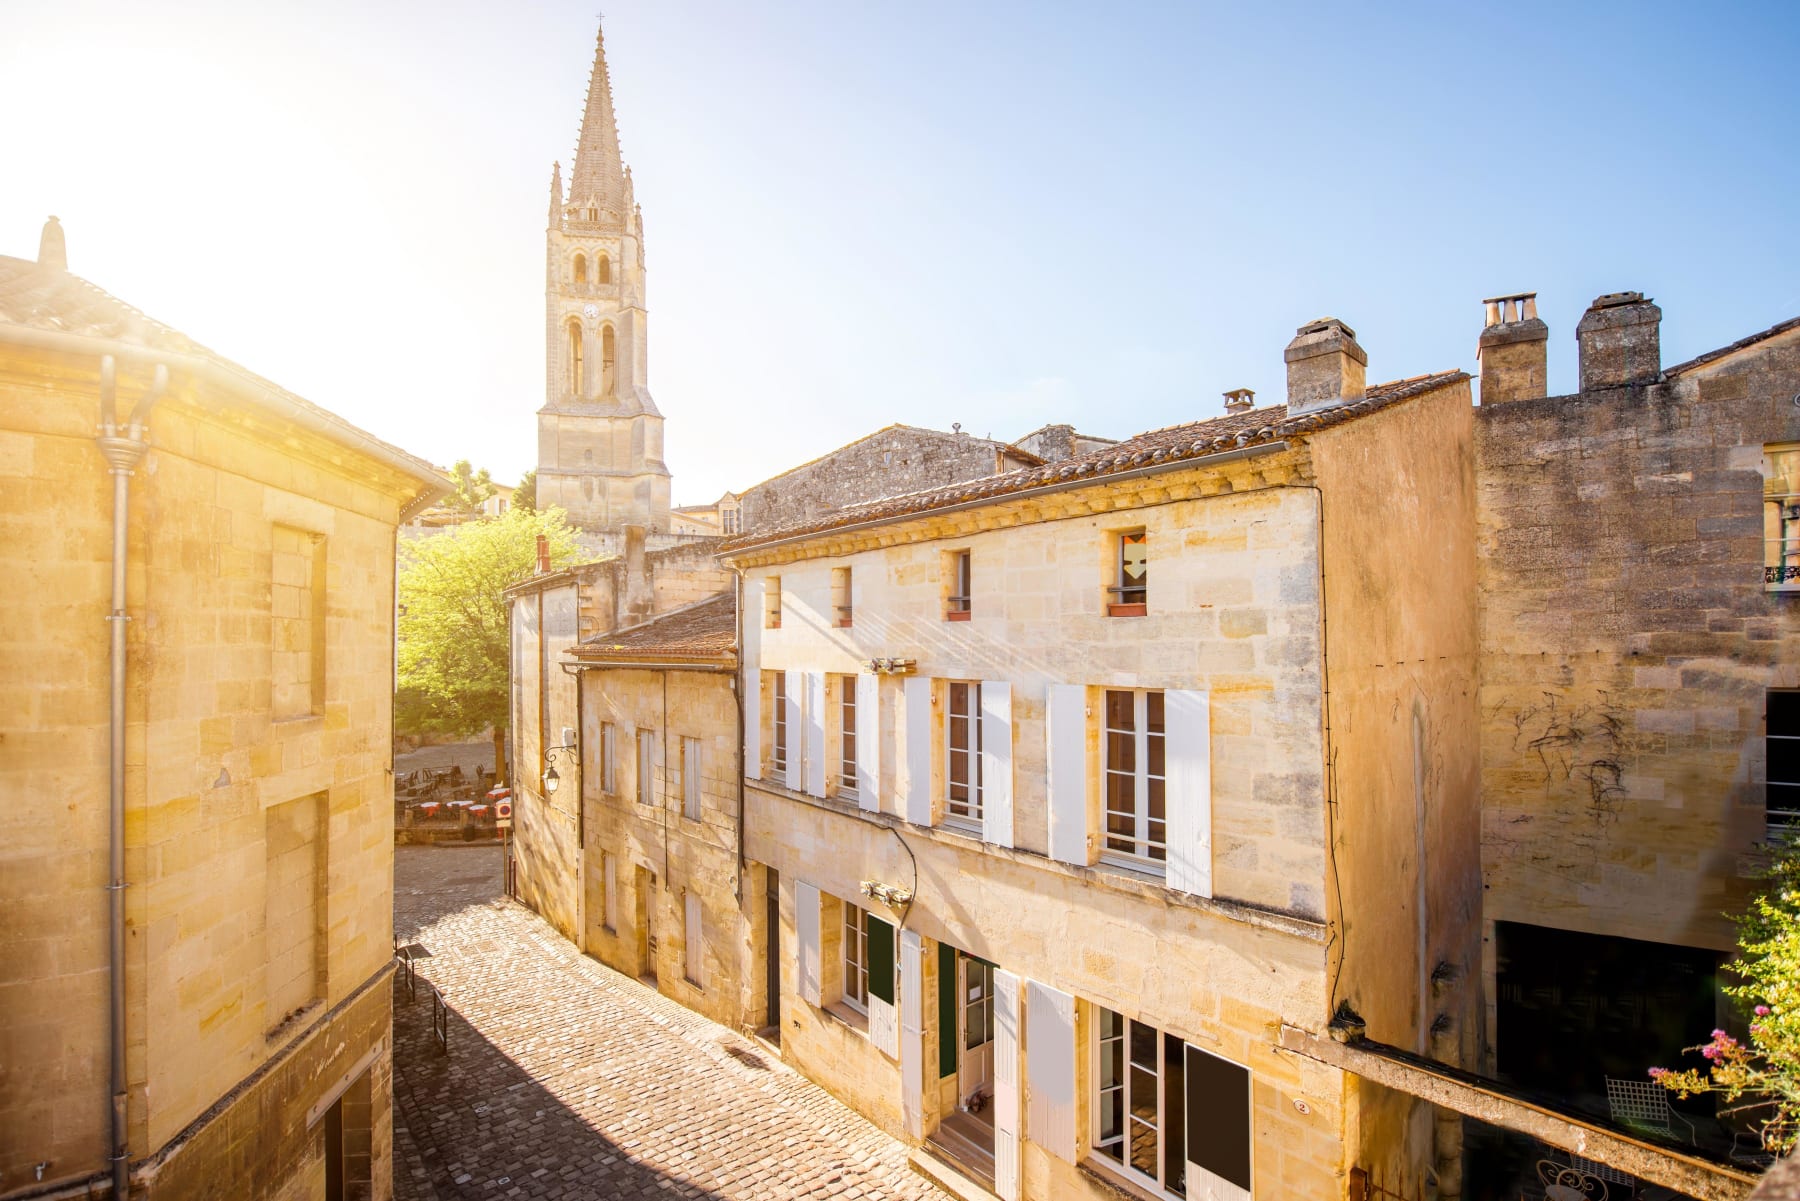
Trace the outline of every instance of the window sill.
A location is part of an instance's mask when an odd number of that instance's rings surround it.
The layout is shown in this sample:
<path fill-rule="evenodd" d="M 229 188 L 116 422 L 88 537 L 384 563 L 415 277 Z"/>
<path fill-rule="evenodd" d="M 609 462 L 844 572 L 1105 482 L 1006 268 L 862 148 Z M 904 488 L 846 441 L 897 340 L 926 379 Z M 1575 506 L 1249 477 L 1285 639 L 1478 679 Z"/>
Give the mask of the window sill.
<path fill-rule="evenodd" d="M 1159 886 L 1167 887 L 1166 868 L 1160 869 L 1134 861 L 1129 861 L 1103 854 L 1093 866 L 1098 871 L 1120 875 L 1135 880 Z"/>
<path fill-rule="evenodd" d="M 945 613 L 945 620 L 949 622 L 967 622 L 972 620 L 972 611 L 968 610 L 953 610 Z"/>
<path fill-rule="evenodd" d="M 984 823 L 980 820 L 968 818 L 945 816 L 939 824 L 941 828 L 951 832 L 967 835 L 981 841 L 984 832 Z"/>
<path fill-rule="evenodd" d="M 827 1003 L 820 1008 L 824 1015 L 865 1038 L 869 1038 L 869 1022 L 867 1016 L 839 1000 Z"/>
<path fill-rule="evenodd" d="M 1147 603 L 1107 603 L 1107 617 L 1140 617 L 1147 616 Z"/>
<path fill-rule="evenodd" d="M 846 618 L 840 618 L 835 623 L 835 628 L 842 629 L 846 629 L 853 628 L 853 624 L 851 620 Z"/>
<path fill-rule="evenodd" d="M 1103 1187 L 1107 1196 L 1125 1201 L 1180 1201 L 1179 1195 L 1164 1191 L 1153 1184 L 1129 1178 L 1125 1169 L 1110 1158 L 1090 1150 L 1087 1156 L 1076 1166 L 1090 1181 Z"/>

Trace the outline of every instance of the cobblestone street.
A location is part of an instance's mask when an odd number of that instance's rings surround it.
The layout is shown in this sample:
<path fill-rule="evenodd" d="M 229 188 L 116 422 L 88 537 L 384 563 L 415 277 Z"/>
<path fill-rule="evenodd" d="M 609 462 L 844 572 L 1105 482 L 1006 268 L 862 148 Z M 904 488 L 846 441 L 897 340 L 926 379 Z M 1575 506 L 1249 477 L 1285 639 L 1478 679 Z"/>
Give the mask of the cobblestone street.
<path fill-rule="evenodd" d="M 532 911 L 500 897 L 500 851 L 494 846 L 396 847 L 395 934 L 400 943 L 423 943 L 416 1000 L 396 975 L 394 1072 L 396 1197 L 404 1201 L 516 1197 L 927 1198 L 944 1196 L 907 1166 L 907 1150 L 781 1063 L 766 1047 L 701 1018 L 584 956 Z M 448 1056 L 440 1054 L 432 1032 L 427 980 L 442 986 L 450 1007 Z"/>

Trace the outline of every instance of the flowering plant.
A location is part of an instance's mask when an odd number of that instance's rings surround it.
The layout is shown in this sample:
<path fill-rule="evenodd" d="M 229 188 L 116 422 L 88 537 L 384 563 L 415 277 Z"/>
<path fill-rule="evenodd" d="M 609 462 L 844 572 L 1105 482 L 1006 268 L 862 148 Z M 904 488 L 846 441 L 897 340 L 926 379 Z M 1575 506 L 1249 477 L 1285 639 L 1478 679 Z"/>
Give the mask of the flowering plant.
<path fill-rule="evenodd" d="M 1739 957 L 1729 967 L 1741 981 L 1722 990 L 1749 1007 L 1748 1044 L 1717 1028 L 1706 1044 L 1688 1049 L 1707 1059 L 1707 1066 L 1678 1070 L 1651 1068 L 1649 1077 L 1681 1096 L 1711 1093 L 1720 1095 L 1729 1104 L 1752 1098 L 1723 1112 L 1730 1113 L 1759 1111 L 1763 1148 L 1780 1155 L 1793 1149 L 1800 1137 L 1800 844 L 1780 844 L 1766 875 L 1769 885 L 1738 921 Z"/>

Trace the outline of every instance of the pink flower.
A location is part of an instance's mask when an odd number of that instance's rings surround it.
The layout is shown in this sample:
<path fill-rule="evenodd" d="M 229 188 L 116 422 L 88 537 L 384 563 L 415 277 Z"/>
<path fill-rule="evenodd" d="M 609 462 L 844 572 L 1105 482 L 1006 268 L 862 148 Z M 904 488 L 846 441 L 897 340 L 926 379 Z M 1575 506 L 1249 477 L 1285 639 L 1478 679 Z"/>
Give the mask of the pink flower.
<path fill-rule="evenodd" d="M 1669 1074 L 1669 1069 L 1662 1067 L 1651 1067 L 1648 1071 L 1648 1075 L 1652 1080 L 1659 1081 L 1665 1076 Z"/>
<path fill-rule="evenodd" d="M 1768 1016 L 1771 1012 L 1770 1007 L 1766 1005 L 1758 1005 L 1753 1009 L 1756 1016 Z"/>

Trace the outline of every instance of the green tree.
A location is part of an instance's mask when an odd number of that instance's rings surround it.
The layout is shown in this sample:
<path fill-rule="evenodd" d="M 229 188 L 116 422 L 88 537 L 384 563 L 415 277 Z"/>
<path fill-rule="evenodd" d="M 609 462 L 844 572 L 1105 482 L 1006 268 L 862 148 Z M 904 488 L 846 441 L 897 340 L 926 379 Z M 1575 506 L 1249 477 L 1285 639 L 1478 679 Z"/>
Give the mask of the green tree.
<path fill-rule="evenodd" d="M 452 491 L 443 501 L 444 506 L 466 515 L 480 514 L 483 504 L 496 493 L 488 469 L 474 470 L 467 459 L 457 461 L 451 469 L 450 477 L 454 486 Z"/>
<path fill-rule="evenodd" d="M 553 568 L 568 564 L 580 555 L 576 535 L 559 509 L 538 513 L 514 509 L 497 519 L 465 523 L 434 536 L 400 543 L 399 581 L 397 726 L 408 731 L 468 736 L 492 727 L 497 775 L 504 775 L 504 739 L 509 717 L 510 630 L 502 590 L 536 573 L 536 542 L 540 533 L 547 539 Z"/>
<path fill-rule="evenodd" d="M 512 497 L 512 507 L 529 512 L 536 511 L 537 505 L 536 472 L 535 468 L 525 471 Z"/>
<path fill-rule="evenodd" d="M 1738 920 L 1739 957 L 1729 966 L 1740 982 L 1723 989 L 1749 1011 L 1748 1046 L 1723 1030 L 1714 1030 L 1708 1044 L 1687 1049 L 1708 1059 L 1707 1067 L 1675 1071 L 1661 1067 L 1651 1069 L 1650 1076 L 1682 1097 L 1713 1092 L 1737 1108 L 1725 1112 L 1757 1113 L 1764 1148 L 1781 1155 L 1793 1149 L 1800 1137 L 1800 844 L 1785 842 L 1778 845 L 1764 877 L 1768 885 Z"/>

